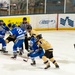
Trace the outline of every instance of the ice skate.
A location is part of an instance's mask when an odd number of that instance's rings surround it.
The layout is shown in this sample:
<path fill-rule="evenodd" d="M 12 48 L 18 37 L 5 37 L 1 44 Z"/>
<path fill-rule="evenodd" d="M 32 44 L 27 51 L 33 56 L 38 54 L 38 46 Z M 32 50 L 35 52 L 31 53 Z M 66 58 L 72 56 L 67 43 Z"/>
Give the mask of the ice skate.
<path fill-rule="evenodd" d="M 21 51 L 20 50 L 19 55 L 22 55 L 24 53 Z"/>
<path fill-rule="evenodd" d="M 1 49 L 0 49 L 1 52 L 3 50 Z"/>
<path fill-rule="evenodd" d="M 32 65 L 36 65 L 35 59 L 31 64 Z"/>
<path fill-rule="evenodd" d="M 23 52 L 24 54 L 23 50 L 20 50 L 19 53 L 20 56 L 22 56 Z"/>
<path fill-rule="evenodd" d="M 17 54 L 18 53 L 14 52 L 12 57 L 10 58 L 15 59 L 16 59 L 17 55 Z"/>
<path fill-rule="evenodd" d="M 19 53 L 19 51 L 16 52 Z"/>
<path fill-rule="evenodd" d="M 54 66 L 57 68 L 59 68 L 59 65 L 57 64 Z"/>
<path fill-rule="evenodd" d="M 4 53 L 8 53 L 8 51 L 3 50 L 2 52 Z"/>
<path fill-rule="evenodd" d="M 50 68 L 50 65 L 48 65 L 43 69 L 47 69 Z"/>
<path fill-rule="evenodd" d="M 16 55 L 11 57 L 12 59 L 16 59 Z"/>
<path fill-rule="evenodd" d="M 2 53 L 7 53 L 9 52 L 5 50 L 7 49 L 3 48 L 1 49 L 0 50 Z"/>

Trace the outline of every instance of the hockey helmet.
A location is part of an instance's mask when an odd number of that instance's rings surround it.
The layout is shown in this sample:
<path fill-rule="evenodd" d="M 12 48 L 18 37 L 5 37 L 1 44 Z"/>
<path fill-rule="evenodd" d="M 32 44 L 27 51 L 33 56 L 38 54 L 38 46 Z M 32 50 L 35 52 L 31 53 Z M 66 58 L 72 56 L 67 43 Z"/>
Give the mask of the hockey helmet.
<path fill-rule="evenodd" d="M 31 25 L 27 25 L 26 29 L 28 30 L 33 28 L 32 27 Z"/>
<path fill-rule="evenodd" d="M 12 28 L 16 27 L 16 24 L 12 24 L 11 28 L 12 26 Z"/>
<path fill-rule="evenodd" d="M 37 39 L 41 39 L 42 38 L 42 34 L 40 34 L 36 36 Z"/>

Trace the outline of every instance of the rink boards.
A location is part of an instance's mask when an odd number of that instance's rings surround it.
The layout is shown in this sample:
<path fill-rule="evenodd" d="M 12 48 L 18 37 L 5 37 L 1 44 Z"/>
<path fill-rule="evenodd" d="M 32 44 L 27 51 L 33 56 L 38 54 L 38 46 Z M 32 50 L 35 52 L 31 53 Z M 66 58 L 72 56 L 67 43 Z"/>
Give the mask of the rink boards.
<path fill-rule="evenodd" d="M 22 21 L 23 17 L 27 17 L 28 22 L 31 24 L 34 29 L 39 30 L 74 30 L 75 28 L 75 16 L 74 18 L 75 14 L 39 14 L 37 15 L 26 15 L 12 16 L 4 16 L 0 17 L 0 20 L 3 20 L 6 24 L 7 25 L 10 23 L 14 24 L 12 23 L 15 23 L 18 27 Z"/>

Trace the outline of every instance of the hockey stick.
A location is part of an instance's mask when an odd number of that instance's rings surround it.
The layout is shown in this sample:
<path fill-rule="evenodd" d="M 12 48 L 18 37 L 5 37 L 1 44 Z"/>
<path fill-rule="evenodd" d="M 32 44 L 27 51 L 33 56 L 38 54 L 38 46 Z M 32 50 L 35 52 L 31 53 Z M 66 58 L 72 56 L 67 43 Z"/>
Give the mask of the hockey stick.
<path fill-rule="evenodd" d="M 27 62 L 29 58 L 27 57 L 26 57 L 22 60 L 26 62 Z"/>
<path fill-rule="evenodd" d="M 27 59 L 23 59 L 23 61 L 27 62 L 29 60 Z"/>

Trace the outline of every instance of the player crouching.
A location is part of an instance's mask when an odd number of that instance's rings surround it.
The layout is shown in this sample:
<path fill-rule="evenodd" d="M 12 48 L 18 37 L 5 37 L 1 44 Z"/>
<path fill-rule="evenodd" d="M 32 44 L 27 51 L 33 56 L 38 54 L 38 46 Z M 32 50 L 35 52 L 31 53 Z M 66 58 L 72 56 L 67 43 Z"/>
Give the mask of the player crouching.
<path fill-rule="evenodd" d="M 36 58 L 38 55 L 41 59 L 44 54 L 44 51 L 43 50 L 40 46 L 36 44 L 36 38 L 35 38 L 32 36 L 29 43 L 29 50 L 28 57 L 31 57 L 32 62 L 31 65 L 36 65 L 35 57 Z"/>

